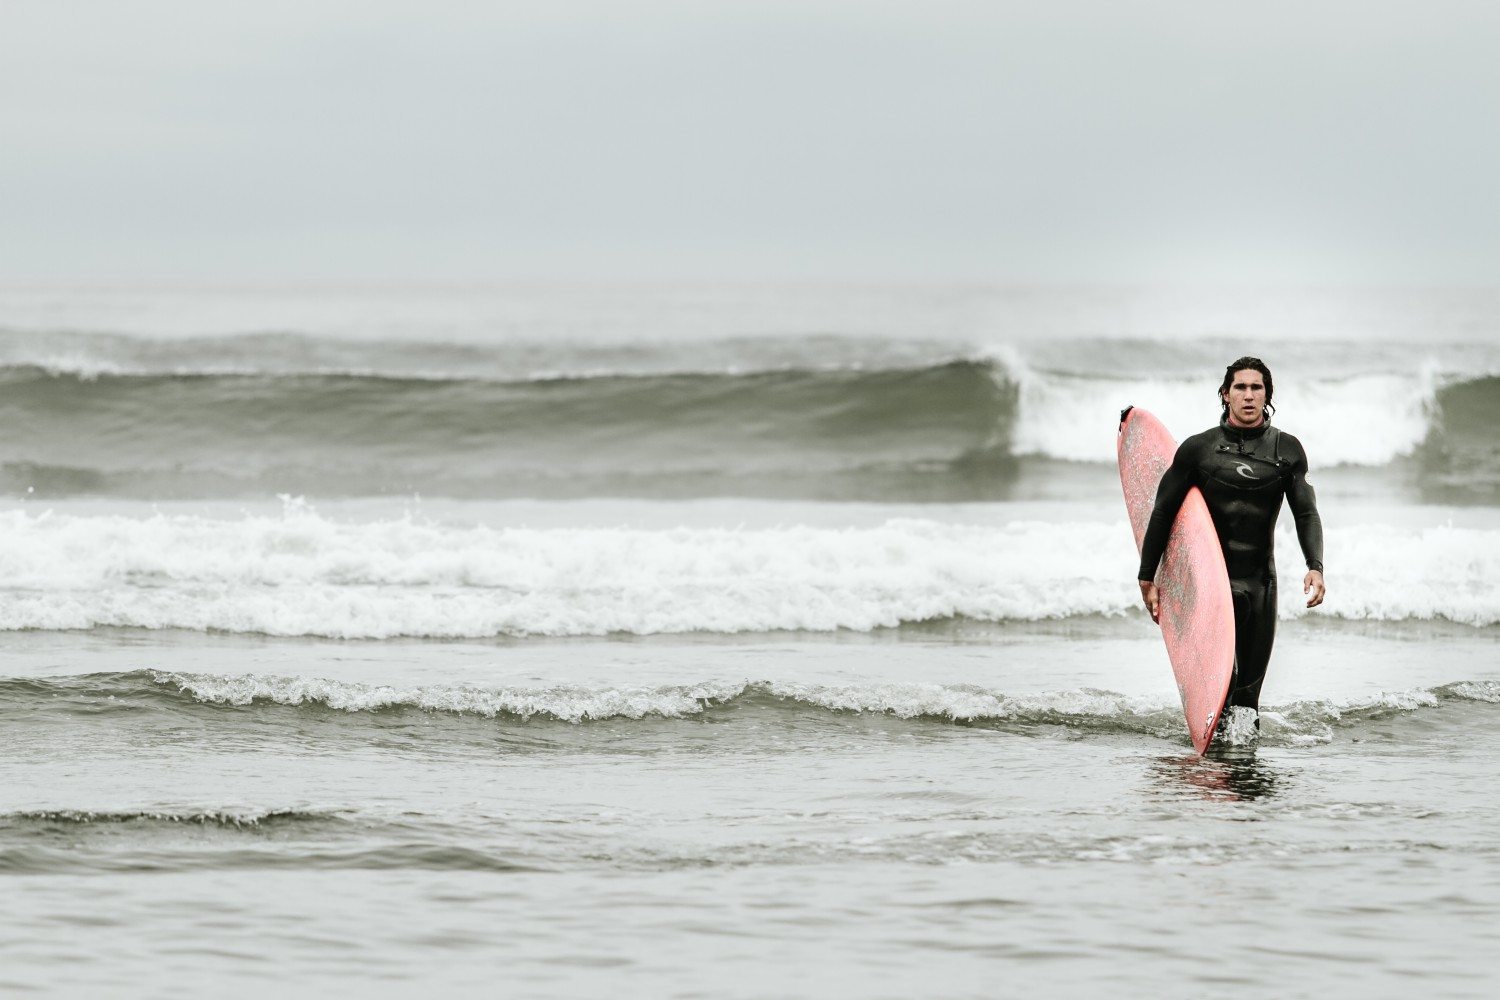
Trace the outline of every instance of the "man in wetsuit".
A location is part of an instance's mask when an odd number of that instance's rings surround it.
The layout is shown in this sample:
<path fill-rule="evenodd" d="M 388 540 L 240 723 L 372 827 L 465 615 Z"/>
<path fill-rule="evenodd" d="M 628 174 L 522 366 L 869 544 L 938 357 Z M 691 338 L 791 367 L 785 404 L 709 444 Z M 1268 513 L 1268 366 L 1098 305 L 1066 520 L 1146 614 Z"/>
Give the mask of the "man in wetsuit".
<path fill-rule="evenodd" d="M 1322 570 L 1322 529 L 1313 489 L 1307 479 L 1308 461 L 1300 441 L 1268 423 L 1274 383 L 1269 368 L 1257 357 L 1241 357 L 1229 365 L 1219 391 L 1224 413 L 1218 426 L 1185 439 L 1162 479 L 1142 545 L 1138 580 L 1143 599 L 1154 621 L 1159 621 L 1159 591 L 1153 580 L 1176 516 L 1191 486 L 1200 488 L 1219 537 L 1228 572 L 1236 626 L 1236 662 L 1226 707 L 1243 706 L 1258 712 L 1260 692 L 1274 641 L 1276 621 L 1276 574 L 1274 560 L 1274 526 L 1285 495 L 1294 516 L 1297 535 L 1308 569 L 1303 581 L 1309 609 L 1322 604 L 1326 591 Z"/>

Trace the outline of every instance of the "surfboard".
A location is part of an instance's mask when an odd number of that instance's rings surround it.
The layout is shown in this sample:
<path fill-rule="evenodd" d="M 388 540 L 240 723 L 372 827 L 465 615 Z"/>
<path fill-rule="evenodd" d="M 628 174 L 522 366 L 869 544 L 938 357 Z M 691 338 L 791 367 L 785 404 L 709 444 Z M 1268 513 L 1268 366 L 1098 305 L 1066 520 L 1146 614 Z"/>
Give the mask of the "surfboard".
<path fill-rule="evenodd" d="M 1199 754 L 1206 753 L 1228 695 L 1234 667 L 1235 637 L 1233 605 L 1222 550 L 1204 498 L 1198 488 L 1191 488 L 1173 524 L 1168 544 L 1157 574 L 1160 628 L 1173 670 L 1192 742 Z M 1161 479 L 1176 453 L 1177 443 L 1159 419 L 1141 408 L 1129 407 L 1121 414 L 1117 444 L 1118 460 L 1126 506 L 1139 553 Z"/>

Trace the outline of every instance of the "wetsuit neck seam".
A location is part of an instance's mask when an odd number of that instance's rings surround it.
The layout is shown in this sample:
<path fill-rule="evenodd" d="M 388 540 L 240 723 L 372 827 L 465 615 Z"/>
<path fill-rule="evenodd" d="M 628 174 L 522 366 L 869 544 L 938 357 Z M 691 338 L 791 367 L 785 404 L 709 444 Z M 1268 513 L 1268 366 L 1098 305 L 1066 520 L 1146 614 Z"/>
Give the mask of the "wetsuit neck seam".
<path fill-rule="evenodd" d="M 1251 428 L 1241 428 L 1233 426 L 1226 416 L 1221 418 L 1220 429 L 1225 436 L 1236 443 L 1243 443 L 1259 439 L 1265 436 L 1271 425 L 1268 417 L 1263 419 L 1259 425 Z"/>

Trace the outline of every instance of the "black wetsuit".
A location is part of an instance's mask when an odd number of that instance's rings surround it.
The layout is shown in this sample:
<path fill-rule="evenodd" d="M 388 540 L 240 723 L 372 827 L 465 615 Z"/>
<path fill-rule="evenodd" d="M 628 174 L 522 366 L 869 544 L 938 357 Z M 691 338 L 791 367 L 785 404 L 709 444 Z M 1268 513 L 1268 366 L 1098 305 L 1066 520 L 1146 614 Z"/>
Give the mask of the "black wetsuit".
<path fill-rule="evenodd" d="M 1180 446 L 1158 488 L 1154 508 L 1143 541 L 1138 580 L 1153 581 L 1178 510 L 1192 486 L 1200 487 L 1218 534 L 1229 574 L 1236 624 L 1236 665 L 1227 705 L 1256 708 L 1274 640 L 1276 621 L 1276 574 L 1274 560 L 1274 527 L 1285 495 L 1292 510 L 1300 545 L 1309 569 L 1322 572 L 1322 528 L 1313 488 L 1307 481 L 1307 459 L 1300 441 L 1265 422 L 1251 430 L 1232 427 L 1225 417 L 1219 426 L 1187 438 Z"/>

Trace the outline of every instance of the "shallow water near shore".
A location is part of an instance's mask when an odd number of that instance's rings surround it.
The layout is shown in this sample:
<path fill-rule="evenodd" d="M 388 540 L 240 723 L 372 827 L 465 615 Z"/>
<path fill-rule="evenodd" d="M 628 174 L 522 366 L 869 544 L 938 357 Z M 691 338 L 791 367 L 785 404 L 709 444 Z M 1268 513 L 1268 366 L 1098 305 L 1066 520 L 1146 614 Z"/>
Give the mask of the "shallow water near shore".
<path fill-rule="evenodd" d="M 15 736 L 0 787 L 0 840 L 7 890 L 3 980 L 10 988 L 187 996 L 210 968 L 248 994 L 253 988 L 332 989 L 353 977 L 373 996 L 440 987 L 552 996 L 618 991 L 680 995 L 907 995 L 939 984 L 944 996 L 991 993 L 1000 969 L 1009 988 L 1154 989 L 1165 983 L 1241 984 L 1308 995 L 1414 976 L 1436 995 L 1471 996 L 1493 975 L 1500 872 L 1493 779 L 1500 694 L 1500 633 L 1466 626 L 1424 626 L 1378 634 L 1361 624 L 1291 623 L 1258 744 L 1193 755 L 1148 623 L 1136 618 L 950 634 L 568 639 L 523 643 L 343 642 L 129 631 L 6 636 L 6 725 Z M 1191 943 L 1201 920 L 1229 950 Z"/>

